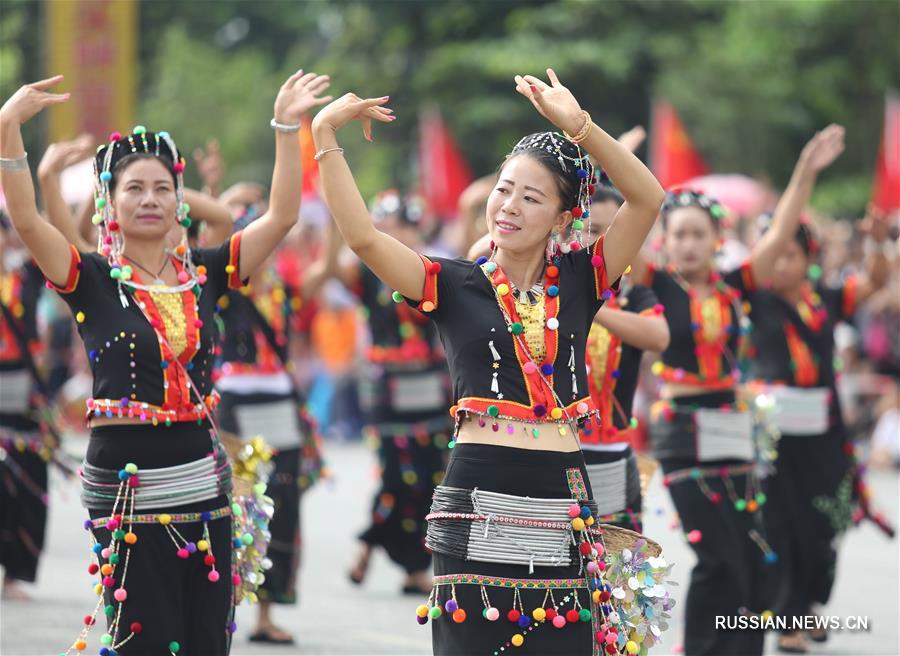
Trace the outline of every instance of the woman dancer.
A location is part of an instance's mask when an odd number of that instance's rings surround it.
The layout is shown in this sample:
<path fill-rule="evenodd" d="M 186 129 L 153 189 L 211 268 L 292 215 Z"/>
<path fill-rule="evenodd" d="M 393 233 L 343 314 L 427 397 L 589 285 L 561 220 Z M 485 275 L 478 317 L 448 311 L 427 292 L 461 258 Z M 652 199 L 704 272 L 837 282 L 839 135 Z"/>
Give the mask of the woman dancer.
<path fill-rule="evenodd" d="M 70 649 L 84 651 L 88 632 L 102 608 L 107 618 L 107 631 L 101 638 L 101 653 L 229 653 L 232 609 L 230 471 L 209 417 L 216 402 L 210 379 L 215 336 L 213 310 L 218 296 L 250 277 L 297 220 L 300 200 L 300 153 L 296 134 L 302 113 L 327 100 L 316 97 L 328 84 L 327 78 L 298 71 L 279 89 L 271 125 L 276 131 L 276 157 L 269 214 L 218 248 L 190 251 L 185 236 L 171 254 L 166 249 L 166 235 L 177 220 L 186 231 L 191 222 L 183 198 L 183 159 L 169 134 L 149 132 L 140 125 L 129 135 L 114 134 L 96 156 L 96 224 L 102 228 L 101 253 L 81 253 L 55 228 L 38 215 L 20 127 L 47 106 L 67 101 L 69 96 L 49 91 L 63 79 L 60 75 L 23 87 L 0 108 L 0 169 L 12 223 L 46 277 L 69 304 L 87 349 L 94 376 L 93 398 L 88 401 L 91 436 L 82 475 L 84 500 L 92 518 L 84 523 L 94 542 L 90 574 L 99 574 L 97 605 Z"/>
<path fill-rule="evenodd" d="M 669 344 L 669 330 L 656 295 L 649 287 L 634 284 L 630 275 L 624 275 L 617 293 L 607 301 L 594 318 L 588 338 L 586 351 L 589 389 L 593 403 L 599 411 L 600 427 L 583 428 L 580 435 L 587 468 L 602 521 L 638 531 L 642 530 L 642 504 L 640 478 L 636 456 L 633 452 L 637 421 L 632 415 L 632 406 L 637 385 L 643 351 L 663 351 Z M 601 182 L 592 199 L 592 219 L 599 235 L 606 231 L 624 200 L 619 191 L 601 176 Z"/>
<path fill-rule="evenodd" d="M 0 213 L 0 562 L 4 573 L 2 595 L 4 599 L 25 600 L 29 598 L 19 582 L 35 582 L 44 539 L 47 513 L 47 466 L 59 438 L 51 429 L 46 385 L 33 359 L 44 349 L 37 328 L 37 303 L 45 281 L 17 238 L 5 214 Z"/>
<path fill-rule="evenodd" d="M 336 132 L 353 120 L 361 120 L 365 135 L 371 140 L 371 121 L 391 122 L 394 118 L 385 97 L 363 100 L 350 93 L 325 108 L 314 120 L 313 129 L 325 199 L 347 243 L 385 284 L 431 317 L 437 325 L 448 356 L 457 400 L 451 411 L 457 422 L 454 447 L 443 484 L 435 489 L 427 540 L 435 555 L 435 587 L 428 603 L 416 611 L 420 624 L 433 617 L 433 645 L 436 654 L 496 652 L 525 644 L 525 653 L 590 654 L 602 644 L 638 652 L 637 637 L 649 647 L 657 638 L 641 620 L 640 637 L 623 624 L 627 613 L 612 613 L 609 591 L 598 579 L 603 548 L 593 526 L 595 511 L 577 439 L 578 424 L 592 417 L 584 366 L 586 333 L 613 280 L 620 276 L 651 228 L 663 195 L 660 185 L 635 157 L 593 123 L 550 68 L 548 84 L 534 76 L 516 77 L 516 88 L 546 118 L 572 138 L 548 131 L 524 137 L 504 161 L 487 206 L 487 222 L 494 241 L 492 259 L 476 261 L 425 258 L 374 227 L 337 140 Z M 589 152 L 618 183 L 626 200 L 606 236 L 587 249 L 578 240 L 588 218 L 592 169 Z M 672 600 L 653 596 L 661 616 Z M 557 239 L 575 230 L 562 253 Z M 513 517 L 525 520 L 513 527 Z"/>
<path fill-rule="evenodd" d="M 425 314 L 393 300 L 390 289 L 366 266 L 360 264 L 351 267 L 342 277 L 345 283 L 358 294 L 366 315 L 372 341 L 368 354 L 369 368 L 365 377 L 370 386 L 367 430 L 378 446 L 381 484 L 372 502 L 371 524 L 360 534 L 361 549 L 349 576 L 354 583 L 362 583 L 374 547 L 382 547 L 390 559 L 407 572 L 401 591 L 410 594 L 426 594 L 431 587 L 431 554 L 425 545 L 426 517 L 434 488 L 443 478 L 446 450 L 452 434 L 452 422 L 447 413 L 451 394 L 445 354 L 435 329 Z M 387 190 L 377 196 L 371 210 L 373 220 L 380 230 L 417 252 L 422 251 L 421 221 L 424 215 L 423 201 L 414 197 L 403 199 L 396 190 Z M 341 243 L 339 234 L 330 236 L 333 243 Z M 337 250 L 331 247 L 332 261 Z"/>
<path fill-rule="evenodd" d="M 890 246 L 886 220 L 868 216 L 864 223 L 870 248 L 867 275 L 847 278 L 840 286 L 830 286 L 808 275 L 819 249 L 810 226 L 802 223 L 775 264 L 772 288 L 750 294 L 752 341 L 748 354 L 749 374 L 754 389 L 771 393 L 776 401 L 776 424 L 781 434 L 775 473 L 766 480 L 767 504 L 765 518 L 769 537 L 779 556 L 775 610 L 779 616 L 798 617 L 813 615 L 813 604 L 826 604 L 833 586 L 837 561 L 836 539 L 850 524 L 853 507 L 859 490 L 855 488 L 853 446 L 845 428 L 835 384 L 834 355 L 834 325 L 839 321 L 851 321 L 860 303 L 885 284 L 889 268 L 883 246 Z M 779 650 L 798 654 L 808 652 L 807 636 L 801 631 L 788 630 L 779 636 Z M 815 641 L 825 641 L 827 633 L 818 627 L 807 634 Z M 811 183 L 804 187 L 805 197 L 798 199 L 798 207 L 802 207 L 812 190 Z"/>
<path fill-rule="evenodd" d="M 270 257 L 265 264 L 251 276 L 248 286 L 240 290 L 230 290 L 218 300 L 219 315 L 223 321 L 224 337 L 217 372 L 216 388 L 222 397 L 218 412 L 221 428 L 240 437 L 245 442 L 259 435 L 275 450 L 267 493 L 273 500 L 275 511 L 269 526 L 271 537 L 266 554 L 272 565 L 265 573 L 265 580 L 256 592 L 259 598 L 257 625 L 248 639 L 253 642 L 293 645 L 294 639 L 289 633 L 275 624 L 271 616 L 272 604 L 297 604 L 297 580 L 302 548 L 301 517 L 302 494 L 318 476 L 321 460 L 314 436 L 314 422 L 305 409 L 305 400 L 293 377 L 290 350 L 293 323 L 302 304 L 301 292 L 279 279 Z M 238 232 L 261 218 L 249 207 L 234 224 Z"/>
<path fill-rule="evenodd" d="M 736 401 L 735 390 L 741 376 L 736 361 L 741 332 L 741 300 L 770 276 L 776 260 L 796 231 L 806 187 L 842 151 L 843 129 L 832 125 L 812 139 L 801 155 L 789 185 L 777 207 L 771 229 L 755 246 L 747 262 L 736 271 L 720 274 L 713 267 L 719 221 L 725 210 L 714 200 L 698 193 L 683 190 L 670 193 L 661 213 L 669 265 L 666 269 L 634 273 L 655 291 L 663 305 L 672 340 L 655 370 L 664 382 L 661 403 L 650 426 L 653 455 L 660 460 L 670 494 L 697 559 L 687 597 L 684 647 L 686 654 L 761 654 L 764 633 L 757 630 L 717 630 L 715 615 L 736 616 L 757 613 L 768 607 L 764 563 L 777 559 L 762 537 L 758 511 L 766 499 L 754 472 L 753 424 L 750 413 Z"/>

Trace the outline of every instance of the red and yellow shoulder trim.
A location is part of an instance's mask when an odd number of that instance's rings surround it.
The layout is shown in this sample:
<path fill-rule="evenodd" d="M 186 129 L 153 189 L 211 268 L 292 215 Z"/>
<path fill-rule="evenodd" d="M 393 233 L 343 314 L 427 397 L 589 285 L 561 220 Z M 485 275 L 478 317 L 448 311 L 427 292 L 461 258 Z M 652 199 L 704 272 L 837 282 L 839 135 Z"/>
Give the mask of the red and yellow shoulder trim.
<path fill-rule="evenodd" d="M 856 312 L 858 305 L 858 278 L 855 276 L 849 276 L 845 281 L 842 292 L 841 305 L 841 309 L 842 317 L 847 318 L 851 318 Z"/>
<path fill-rule="evenodd" d="M 438 292 L 438 279 L 437 277 L 441 270 L 441 264 L 438 262 L 433 262 L 423 255 L 420 255 L 425 271 L 425 278 L 422 295 L 422 298 L 417 307 L 421 311 L 427 313 L 437 309 L 439 303 Z"/>
<path fill-rule="evenodd" d="M 593 268 L 595 289 L 596 298 L 600 299 L 604 298 L 604 294 L 609 288 L 609 282 L 603 252 L 603 247 L 605 235 L 601 235 L 594 243 L 591 247 L 591 264 Z M 611 296 L 611 294 L 606 294 L 606 296 Z"/>
<path fill-rule="evenodd" d="M 225 269 L 227 276 L 227 284 L 230 289 L 239 289 L 245 285 L 240 278 L 240 251 L 242 232 L 241 230 L 231 236 L 229 242 L 229 259 Z"/>
<path fill-rule="evenodd" d="M 739 269 L 742 282 L 745 290 L 749 292 L 757 291 L 756 281 L 752 269 L 751 261 L 747 260 L 740 265 Z"/>
<path fill-rule="evenodd" d="M 47 287 L 56 291 L 62 294 L 68 294 L 74 292 L 78 285 L 82 264 L 81 256 L 77 249 L 74 245 L 69 244 L 70 252 L 70 262 L 69 269 L 65 283 L 61 286 L 48 279 L 47 280 Z"/>

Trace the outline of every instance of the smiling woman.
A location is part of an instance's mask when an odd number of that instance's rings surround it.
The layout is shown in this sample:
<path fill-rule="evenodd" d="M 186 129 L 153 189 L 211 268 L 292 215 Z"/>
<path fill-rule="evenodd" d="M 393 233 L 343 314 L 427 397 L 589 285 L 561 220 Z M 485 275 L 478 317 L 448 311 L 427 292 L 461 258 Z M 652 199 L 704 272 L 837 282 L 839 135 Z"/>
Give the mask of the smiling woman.
<path fill-rule="evenodd" d="M 434 492 L 426 542 L 434 553 L 435 585 L 427 602 L 416 610 L 419 624 L 433 620 L 433 647 L 436 654 L 495 653 L 524 645 L 523 653 L 595 654 L 607 640 L 638 625 L 648 648 L 660 634 L 657 624 L 672 604 L 660 587 L 652 610 L 631 602 L 614 608 L 599 574 L 619 553 L 604 553 L 609 531 L 594 520 L 597 512 L 577 439 L 579 425 L 595 420 L 584 367 L 587 331 L 598 308 L 613 294 L 609 284 L 620 276 L 651 228 L 663 197 L 662 188 L 638 159 L 592 122 L 573 96 L 548 68 L 549 84 L 533 76 L 516 76 L 516 89 L 547 119 L 572 137 L 546 131 L 525 136 L 505 159 L 487 203 L 486 220 L 492 242 L 491 257 L 471 261 L 424 257 L 378 229 L 371 220 L 337 141 L 336 131 L 357 119 L 371 140 L 371 120 L 388 123 L 395 120 L 385 97 L 363 100 L 350 93 L 322 110 L 312 124 L 325 199 L 346 242 L 384 283 L 396 290 L 395 301 L 406 301 L 430 317 L 440 332 L 454 384 L 456 439 L 444 481 Z M 606 236 L 590 244 L 582 238 L 589 219 L 594 174 L 590 155 L 618 182 L 625 200 Z M 649 544 L 631 534 L 630 543 L 641 559 Z"/>
<path fill-rule="evenodd" d="M 84 466 L 82 499 L 92 518 L 84 522 L 93 543 L 89 573 L 101 575 L 96 590 L 103 600 L 86 620 L 72 648 L 83 652 L 96 615 L 105 604 L 107 631 L 101 638 L 101 653 L 228 653 L 233 630 L 231 470 L 209 414 L 218 401 L 211 384 L 212 354 L 217 338 L 214 317 L 215 301 L 229 288 L 238 287 L 259 267 L 295 223 L 299 213 L 301 161 L 296 133 L 303 113 L 329 99 L 316 97 L 328 86 L 328 78 L 298 71 L 282 85 L 275 102 L 276 158 L 268 213 L 217 248 L 191 250 L 187 237 L 191 208 L 184 202 L 183 173 L 185 164 L 170 134 L 137 127 L 128 135 L 114 133 L 95 157 L 95 224 L 100 231 L 99 252 L 81 252 L 38 214 L 20 127 L 47 106 L 68 100 L 68 94 L 49 93 L 61 76 L 24 86 L 0 108 L 0 169 L 12 224 L 48 280 L 72 309 L 93 372 L 93 393 L 87 404 L 91 434 Z M 180 225 L 181 242 L 168 250 L 167 233 Z"/>

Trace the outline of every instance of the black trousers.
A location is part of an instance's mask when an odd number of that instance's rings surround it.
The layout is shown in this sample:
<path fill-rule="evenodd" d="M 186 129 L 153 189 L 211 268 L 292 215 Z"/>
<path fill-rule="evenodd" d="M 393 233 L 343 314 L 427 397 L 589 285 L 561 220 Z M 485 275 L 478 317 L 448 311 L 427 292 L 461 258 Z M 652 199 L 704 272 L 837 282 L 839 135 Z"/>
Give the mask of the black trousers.
<path fill-rule="evenodd" d="M 359 536 L 360 540 L 370 545 L 383 547 L 390 559 L 409 573 L 427 569 L 431 563 L 431 555 L 424 545 L 426 526 L 425 517 L 429 510 L 434 487 L 439 482 L 444 469 L 447 433 L 419 432 L 411 429 L 408 434 L 386 433 L 379 435 L 378 456 L 381 469 L 381 484 L 373 499 L 371 523 Z"/>
<path fill-rule="evenodd" d="M 834 583 L 837 558 L 835 539 L 850 523 L 853 498 L 851 460 L 844 450 L 845 440 L 843 431 L 835 430 L 826 434 L 809 436 L 783 435 L 779 442 L 775 474 L 765 481 L 768 500 L 765 517 L 768 534 L 779 557 L 776 567 L 777 597 L 774 608 L 779 615 L 803 616 L 811 613 L 813 604 L 823 604 L 828 601 Z"/>
<path fill-rule="evenodd" d="M 683 532 L 700 531 L 700 540 L 690 544 L 698 560 L 692 570 L 685 605 L 684 652 L 686 656 L 760 656 L 763 652 L 764 634 L 762 630 L 729 630 L 716 628 L 716 616 L 738 616 L 747 612 L 759 613 L 770 608 L 770 589 L 772 569 L 765 561 L 763 552 L 750 536 L 752 530 L 765 534 L 760 512 L 737 511 L 730 501 L 725 481 L 717 477 L 703 479 L 711 492 L 720 494 L 721 503 L 714 503 L 705 495 L 696 481 L 689 478 L 673 482 L 669 486 L 670 495 L 680 518 Z M 678 453 L 695 440 L 692 422 L 680 420 L 690 407 L 716 408 L 735 399 L 732 393 L 727 392 L 696 395 L 676 400 L 679 410 L 673 423 L 659 419 L 651 428 L 654 447 L 668 453 Z M 661 457 L 660 462 L 664 474 L 700 466 L 694 459 Z M 743 497 L 748 481 L 746 475 L 729 476 L 738 497 Z M 704 467 L 741 464 L 728 460 L 702 463 Z"/>
<path fill-rule="evenodd" d="M 437 655 L 467 656 L 471 654 L 492 654 L 502 648 L 531 656 L 540 655 L 592 655 L 594 640 L 591 622 L 578 622 L 557 630 L 547 621 L 529 634 L 521 648 L 507 646 L 517 626 L 507 621 L 506 613 L 513 608 L 513 590 L 485 585 L 490 603 L 500 611 L 500 619 L 492 623 L 480 617 L 483 605 L 478 584 L 464 584 L 455 587 L 459 607 L 467 611 L 469 619 L 459 625 L 446 617 L 431 621 L 433 652 Z M 453 449 L 443 485 L 540 498 L 573 498 L 567 479 L 567 469 L 579 470 L 590 498 L 591 490 L 581 452 L 564 453 L 528 450 L 481 444 L 459 444 Z M 578 561 L 567 567 L 536 567 L 534 574 L 529 575 L 527 566 L 470 561 L 435 553 L 435 575 L 469 574 L 520 579 L 581 579 Z M 545 590 L 521 590 L 521 600 L 527 613 L 543 605 Z M 576 591 L 583 608 L 591 609 L 589 591 L 582 587 Z M 567 611 L 574 606 L 573 598 L 562 605 L 563 599 L 570 591 L 555 591 L 554 597 Z M 445 585 L 439 603 L 447 602 Z"/>
<path fill-rule="evenodd" d="M 214 584 L 208 580 L 209 567 L 204 564 L 202 553 L 198 552 L 183 560 L 176 555 L 177 547 L 161 524 L 134 524 L 132 529 L 139 540 L 133 545 L 123 544 L 122 563 L 128 553 L 128 564 L 124 580 L 119 583 L 129 594 L 124 603 L 116 642 L 127 636 L 134 621 L 142 625 L 142 631 L 118 650 L 119 654 L 141 656 L 170 655 L 170 642 L 179 642 L 178 656 L 225 656 L 230 652 L 231 633 L 228 626 L 233 617 L 231 569 L 232 555 L 231 537 L 232 531 L 231 516 L 208 522 L 211 548 L 220 577 Z M 176 423 L 170 427 L 149 425 L 100 427 L 92 430 L 86 460 L 92 465 L 108 469 L 120 469 L 130 462 L 141 468 L 155 468 L 176 465 L 203 458 L 211 449 L 208 427 Z M 225 495 L 207 501 L 137 512 L 158 513 L 186 513 L 217 509 L 229 504 L 229 500 Z M 196 542 L 202 538 L 203 522 L 176 524 L 172 523 L 187 541 Z M 106 547 L 110 541 L 110 533 L 104 528 L 93 530 L 96 540 Z M 91 509 L 91 518 L 108 516 L 109 509 Z M 104 604 L 118 606 L 108 591 Z"/>
<path fill-rule="evenodd" d="M 44 542 L 47 516 L 47 495 L 48 469 L 46 461 L 38 454 L 27 448 L 19 452 L 14 443 L 5 443 L 6 460 L 0 460 L 0 561 L 6 577 L 27 582 L 34 582 Z M 16 415 L 0 415 L 0 425 L 5 431 L 31 433 L 37 430 L 37 424 L 27 417 Z"/>

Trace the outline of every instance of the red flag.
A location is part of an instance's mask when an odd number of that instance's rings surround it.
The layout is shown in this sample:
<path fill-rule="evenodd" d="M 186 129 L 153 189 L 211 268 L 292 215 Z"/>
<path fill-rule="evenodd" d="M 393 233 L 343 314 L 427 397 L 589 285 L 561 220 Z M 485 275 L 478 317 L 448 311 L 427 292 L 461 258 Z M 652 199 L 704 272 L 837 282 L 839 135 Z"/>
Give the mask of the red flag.
<path fill-rule="evenodd" d="M 661 185 L 667 189 L 685 182 L 689 179 L 708 174 L 709 170 L 701 156 L 692 143 L 673 107 L 668 102 L 654 102 L 651 123 L 651 140 L 649 148 L 651 168 Z"/>
<path fill-rule="evenodd" d="M 885 102 L 885 112 L 882 139 L 879 151 L 873 188 L 872 201 L 875 206 L 887 213 L 900 207 L 900 96 L 895 92 L 887 95 Z"/>
<path fill-rule="evenodd" d="M 460 195 L 472 181 L 472 174 L 452 136 L 437 109 L 431 109 L 422 114 L 420 120 L 420 137 L 419 156 L 420 188 L 430 211 L 444 219 L 456 217 L 458 210 L 458 200 Z"/>
<path fill-rule="evenodd" d="M 311 129 L 311 118 L 308 114 L 301 118 L 301 127 L 299 135 L 301 155 L 302 175 L 302 196 L 317 195 L 318 169 L 318 164 L 314 157 L 316 152 Z"/>

